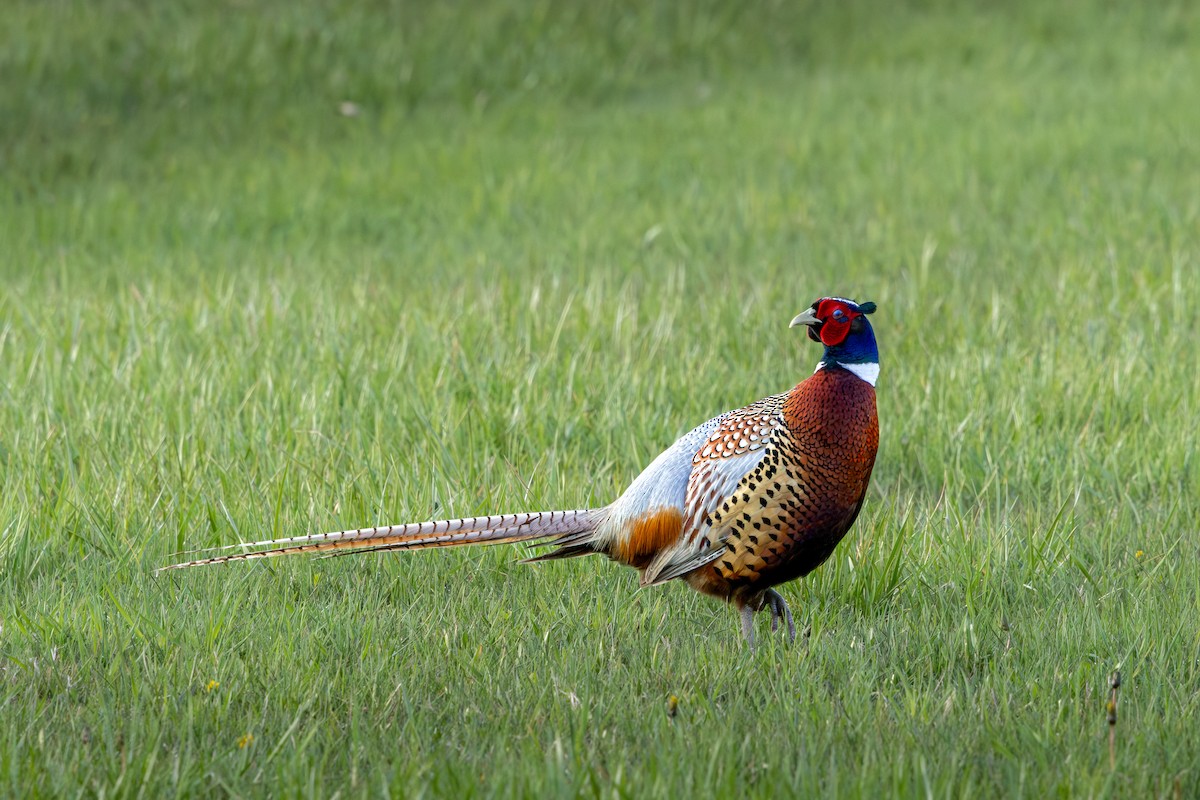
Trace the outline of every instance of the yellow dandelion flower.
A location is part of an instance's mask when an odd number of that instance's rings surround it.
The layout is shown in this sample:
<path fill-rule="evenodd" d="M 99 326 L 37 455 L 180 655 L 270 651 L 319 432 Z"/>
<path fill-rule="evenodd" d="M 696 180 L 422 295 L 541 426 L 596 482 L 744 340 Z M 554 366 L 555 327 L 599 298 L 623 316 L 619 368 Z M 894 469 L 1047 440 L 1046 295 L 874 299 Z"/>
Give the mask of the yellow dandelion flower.
<path fill-rule="evenodd" d="M 215 690 L 220 686 L 219 682 L 212 678 L 205 686 L 205 691 L 210 693 Z"/>
<path fill-rule="evenodd" d="M 240 749 L 244 749 L 254 742 L 254 737 L 252 733 L 246 733 L 237 740 L 237 747 Z"/>
<path fill-rule="evenodd" d="M 1135 559 L 1139 559 L 1143 558 L 1144 554 L 1144 551 L 1139 549 L 1135 553 Z"/>

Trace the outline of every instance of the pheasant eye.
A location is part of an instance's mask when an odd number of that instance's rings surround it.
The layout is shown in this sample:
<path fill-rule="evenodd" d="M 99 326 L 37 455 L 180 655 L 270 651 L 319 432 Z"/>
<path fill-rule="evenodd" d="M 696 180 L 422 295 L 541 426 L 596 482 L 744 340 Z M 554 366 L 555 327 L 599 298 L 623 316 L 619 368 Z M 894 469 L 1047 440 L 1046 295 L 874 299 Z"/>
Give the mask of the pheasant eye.
<path fill-rule="evenodd" d="M 845 320 L 846 316 L 844 312 L 840 309 L 838 309 L 833 312 L 833 317 L 836 321 L 841 322 Z"/>

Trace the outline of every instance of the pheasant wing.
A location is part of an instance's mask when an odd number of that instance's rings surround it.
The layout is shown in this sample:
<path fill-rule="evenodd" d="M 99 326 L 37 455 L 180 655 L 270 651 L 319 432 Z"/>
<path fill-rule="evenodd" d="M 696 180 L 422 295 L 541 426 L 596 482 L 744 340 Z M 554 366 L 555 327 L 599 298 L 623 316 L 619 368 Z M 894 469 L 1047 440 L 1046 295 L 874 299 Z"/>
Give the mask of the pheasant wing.
<path fill-rule="evenodd" d="M 787 395 L 776 395 L 718 417 L 707 438 L 694 454 L 684 500 L 683 534 L 676 545 L 662 551 L 646 569 L 642 578 L 642 585 L 655 585 L 686 574 L 719 558 L 731 533 L 738 529 L 738 521 L 752 524 L 758 515 L 756 498 L 766 489 L 764 475 L 778 471 L 770 462 L 778 458 L 780 439 L 788 434 L 782 415 L 782 404 Z"/>

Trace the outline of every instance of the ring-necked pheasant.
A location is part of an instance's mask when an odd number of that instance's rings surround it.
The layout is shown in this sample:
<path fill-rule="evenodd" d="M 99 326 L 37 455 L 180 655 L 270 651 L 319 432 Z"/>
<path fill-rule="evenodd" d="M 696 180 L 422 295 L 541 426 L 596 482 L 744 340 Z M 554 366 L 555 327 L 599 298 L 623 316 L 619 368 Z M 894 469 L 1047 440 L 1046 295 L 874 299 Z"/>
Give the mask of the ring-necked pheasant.
<path fill-rule="evenodd" d="M 790 390 L 718 416 L 690 431 L 654 460 L 613 504 L 599 509 L 509 514 L 388 526 L 257 542 L 231 547 L 270 548 L 186 562 L 164 570 L 304 553 L 348 554 L 473 544 L 519 542 L 556 548 L 529 562 L 600 553 L 641 571 L 641 584 L 648 587 L 680 577 L 696 590 L 728 600 L 738 606 L 744 637 L 753 646 L 753 614 L 765 607 L 770 611 L 773 631 L 782 618 L 793 640 L 795 629 L 790 610 L 774 586 L 809 573 L 825 561 L 854 522 L 862 506 L 879 444 L 874 384 L 879 370 L 877 345 L 867 317 L 876 305 L 826 296 L 791 320 L 791 327 L 806 325 L 809 337 L 825 346 L 815 373 Z"/>

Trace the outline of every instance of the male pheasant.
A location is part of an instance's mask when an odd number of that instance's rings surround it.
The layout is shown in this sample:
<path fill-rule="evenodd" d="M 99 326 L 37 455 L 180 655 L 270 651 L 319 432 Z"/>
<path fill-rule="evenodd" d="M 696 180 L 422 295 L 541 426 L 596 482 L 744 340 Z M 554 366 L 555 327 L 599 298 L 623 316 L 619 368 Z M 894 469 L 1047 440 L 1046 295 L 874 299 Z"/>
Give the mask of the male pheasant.
<path fill-rule="evenodd" d="M 825 296 L 793 319 L 790 326 L 806 325 L 809 337 L 825 346 L 815 373 L 790 390 L 713 418 L 690 431 L 655 459 L 611 506 L 596 509 L 509 514 L 378 527 L 250 543 L 231 547 L 268 548 L 174 564 L 173 569 L 304 553 L 347 554 L 461 545 L 520 542 L 556 548 L 529 561 L 601 554 L 639 570 L 643 587 L 679 578 L 697 590 L 732 602 L 739 610 L 744 638 L 753 646 L 753 615 L 765 607 L 770 611 L 773 631 L 782 618 L 794 640 L 795 628 L 789 608 L 774 586 L 805 575 L 823 563 L 853 524 L 863 504 L 878 447 L 878 424 L 874 386 L 879 370 L 876 340 L 866 316 L 875 310 L 875 304 Z"/>

